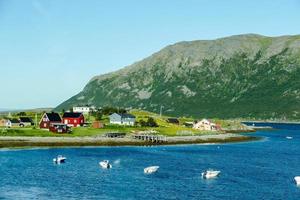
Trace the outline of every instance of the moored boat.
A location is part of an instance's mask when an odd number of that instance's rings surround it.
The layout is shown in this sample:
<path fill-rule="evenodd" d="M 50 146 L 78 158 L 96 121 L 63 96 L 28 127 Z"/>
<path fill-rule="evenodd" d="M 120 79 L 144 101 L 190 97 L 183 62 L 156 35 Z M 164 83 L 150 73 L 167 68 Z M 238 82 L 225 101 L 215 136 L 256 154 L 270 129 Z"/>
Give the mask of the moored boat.
<path fill-rule="evenodd" d="M 152 166 L 145 168 L 144 171 L 145 174 L 151 174 L 157 172 L 159 168 L 159 166 Z"/>
<path fill-rule="evenodd" d="M 289 136 L 287 136 L 286 139 L 293 139 L 293 137 Z"/>
<path fill-rule="evenodd" d="M 296 185 L 300 186 L 300 176 L 295 176 L 294 179 L 296 183 Z"/>
<path fill-rule="evenodd" d="M 201 173 L 202 177 L 202 178 L 207 179 L 213 178 L 217 177 L 220 173 L 220 171 L 212 170 L 206 170 L 206 171 Z"/>
<path fill-rule="evenodd" d="M 99 163 L 99 164 L 102 168 L 107 169 L 112 168 L 112 166 L 109 162 L 109 160 L 104 160 L 100 162 Z"/>
<path fill-rule="evenodd" d="M 65 162 L 67 158 L 61 155 L 58 155 L 57 157 L 53 159 L 53 163 L 54 162 L 57 164 L 64 163 Z"/>

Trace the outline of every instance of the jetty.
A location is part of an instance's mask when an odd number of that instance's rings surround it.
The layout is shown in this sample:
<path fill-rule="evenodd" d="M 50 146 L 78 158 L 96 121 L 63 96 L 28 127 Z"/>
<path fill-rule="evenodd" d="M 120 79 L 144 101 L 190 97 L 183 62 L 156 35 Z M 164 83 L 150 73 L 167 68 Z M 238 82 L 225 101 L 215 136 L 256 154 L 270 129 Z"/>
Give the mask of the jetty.
<path fill-rule="evenodd" d="M 114 132 L 109 132 L 107 133 L 103 136 L 110 138 L 124 138 L 126 135 L 126 133 Z"/>
<path fill-rule="evenodd" d="M 153 143 L 162 143 L 167 142 L 167 137 L 165 136 L 159 135 L 143 134 L 139 134 L 131 136 L 135 139 L 146 141 L 149 141 Z"/>

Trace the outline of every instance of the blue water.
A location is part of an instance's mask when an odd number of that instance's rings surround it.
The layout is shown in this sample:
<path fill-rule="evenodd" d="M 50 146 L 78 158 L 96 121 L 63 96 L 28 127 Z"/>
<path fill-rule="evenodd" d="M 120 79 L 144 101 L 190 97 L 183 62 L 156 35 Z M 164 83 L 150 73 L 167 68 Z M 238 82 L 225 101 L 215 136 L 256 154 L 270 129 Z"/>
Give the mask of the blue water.
<path fill-rule="evenodd" d="M 295 124 L 287 123 L 276 123 L 260 122 L 242 122 L 245 124 L 249 126 L 260 126 L 264 127 L 267 126 L 271 127 L 275 129 L 279 129 L 292 130 L 300 130 L 300 123 L 293 123 Z"/>
<path fill-rule="evenodd" d="M 38 149 L 28 150 L 0 150 L 0 199 L 135 199 L 244 199 L 300 199 L 300 189 L 295 185 L 293 177 L 300 174 L 300 130 L 284 130 L 262 131 L 254 134 L 265 137 L 262 141 L 219 145 L 197 145 L 175 146 L 143 147 L 118 147 L 84 148 Z M 221 170 L 220 176 L 213 180 L 203 180 L 200 176 L 201 172 L 208 168 Z M 157 174 L 147 175 L 143 174 L 143 168 L 152 165 L 160 165 L 160 170 Z M 57 166 L 52 163 L 52 159 L 60 153 L 68 157 L 67 163 Z M 110 159 L 113 165 L 113 169 L 105 170 L 99 168 L 98 162 L 105 159 Z M 292 136 L 293 140 L 287 140 L 285 136 Z"/>

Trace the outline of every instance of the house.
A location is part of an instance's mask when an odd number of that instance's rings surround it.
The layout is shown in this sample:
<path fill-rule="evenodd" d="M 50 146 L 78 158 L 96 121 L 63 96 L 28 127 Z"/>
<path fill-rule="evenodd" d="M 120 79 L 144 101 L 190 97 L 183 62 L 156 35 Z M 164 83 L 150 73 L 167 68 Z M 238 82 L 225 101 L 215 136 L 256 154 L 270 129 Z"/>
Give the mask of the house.
<path fill-rule="evenodd" d="M 71 127 L 75 127 L 84 126 L 82 125 L 86 122 L 84 122 L 84 117 L 83 113 L 69 112 L 65 112 L 63 115 L 63 123 Z"/>
<path fill-rule="evenodd" d="M 7 121 L 9 120 L 5 119 L 1 119 L 0 122 L 0 127 L 5 127 L 7 125 Z"/>
<path fill-rule="evenodd" d="M 73 107 L 73 112 L 78 113 L 88 114 L 89 113 L 95 109 L 94 107 L 86 106 L 75 106 L 77 107 Z"/>
<path fill-rule="evenodd" d="M 39 123 L 40 128 L 43 129 L 49 129 L 50 125 L 50 124 L 55 123 L 62 123 L 62 120 L 59 114 L 54 112 L 50 113 L 44 113 Z"/>
<path fill-rule="evenodd" d="M 176 118 L 168 118 L 167 121 L 169 123 L 179 125 L 179 120 Z"/>
<path fill-rule="evenodd" d="M 26 126 L 30 126 L 34 125 L 34 123 L 32 119 L 28 117 L 21 117 L 19 118 L 20 122 L 20 126 L 25 127 Z"/>
<path fill-rule="evenodd" d="M 194 122 L 184 122 L 184 126 L 190 128 L 192 128 L 194 126 Z"/>
<path fill-rule="evenodd" d="M 19 127 L 20 125 L 20 121 L 18 119 L 12 118 L 14 119 L 8 119 L 6 123 L 6 126 L 9 127 Z"/>
<path fill-rule="evenodd" d="M 95 121 L 92 123 L 92 127 L 97 129 L 98 128 L 103 128 L 104 126 L 104 124 L 99 121 Z"/>
<path fill-rule="evenodd" d="M 207 119 L 203 119 L 200 121 L 196 122 L 193 126 L 194 129 L 200 130 L 204 130 L 213 131 L 217 130 L 217 126 L 216 124 L 211 122 L 211 121 Z"/>
<path fill-rule="evenodd" d="M 51 123 L 49 126 L 49 131 L 53 132 L 54 133 L 67 133 L 71 132 L 70 127 L 69 128 L 66 124 L 60 123 Z"/>
<path fill-rule="evenodd" d="M 126 114 L 122 114 L 114 113 L 109 116 L 110 120 L 110 124 L 127 125 L 133 126 L 135 123 L 136 117 L 134 115 L 125 113 Z"/>

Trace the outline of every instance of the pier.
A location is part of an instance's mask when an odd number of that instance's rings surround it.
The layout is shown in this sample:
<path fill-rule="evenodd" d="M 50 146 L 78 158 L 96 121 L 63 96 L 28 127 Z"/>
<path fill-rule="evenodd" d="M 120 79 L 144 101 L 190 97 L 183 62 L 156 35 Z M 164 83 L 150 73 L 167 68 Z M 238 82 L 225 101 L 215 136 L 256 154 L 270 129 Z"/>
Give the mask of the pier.
<path fill-rule="evenodd" d="M 141 134 L 140 134 L 136 135 L 133 135 L 133 138 L 136 139 L 145 141 L 149 141 L 153 143 L 160 143 L 167 142 L 167 138 L 166 136 L 158 135 Z"/>

